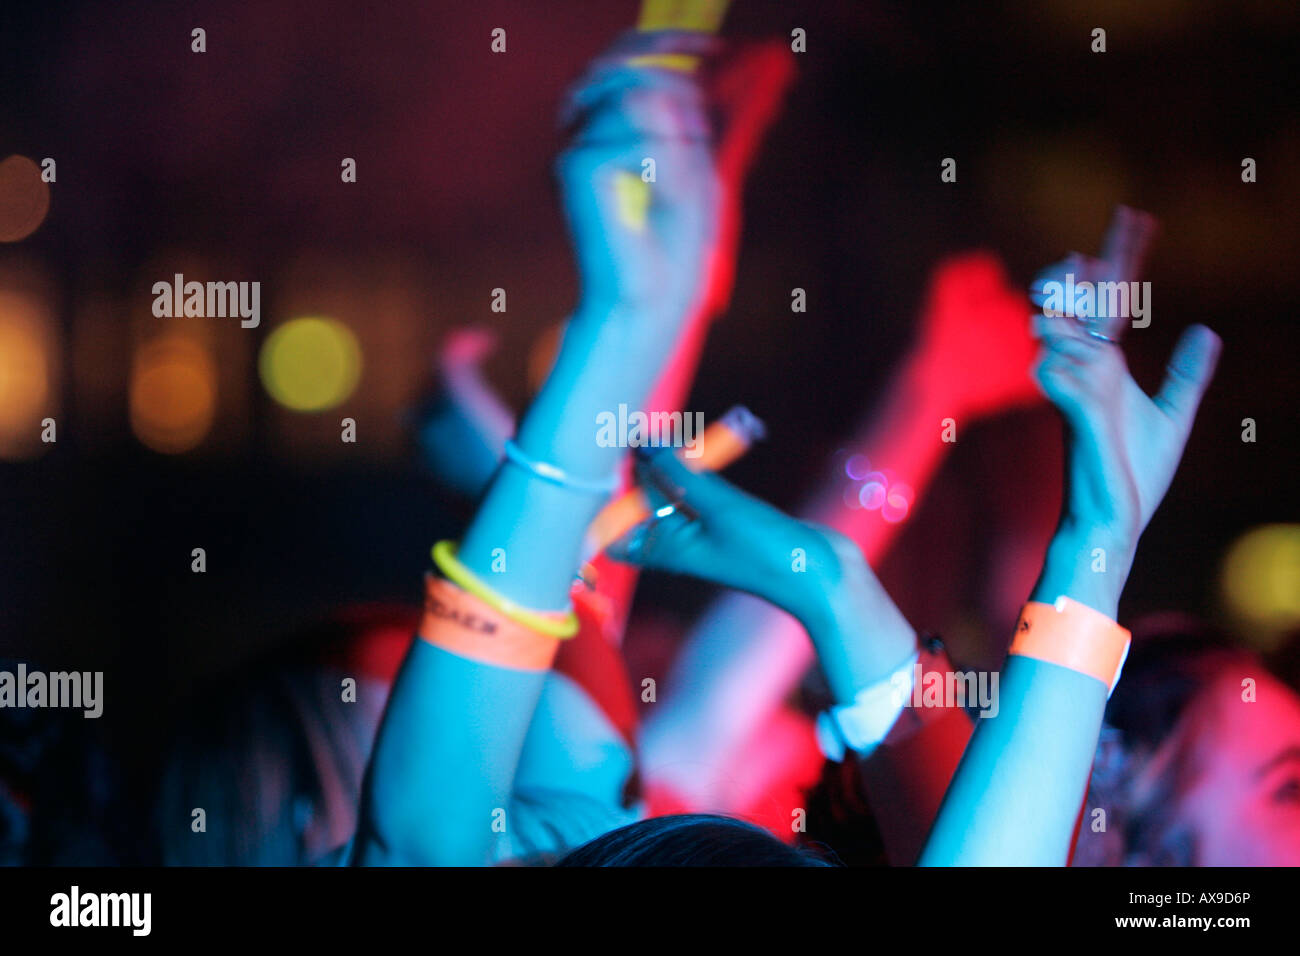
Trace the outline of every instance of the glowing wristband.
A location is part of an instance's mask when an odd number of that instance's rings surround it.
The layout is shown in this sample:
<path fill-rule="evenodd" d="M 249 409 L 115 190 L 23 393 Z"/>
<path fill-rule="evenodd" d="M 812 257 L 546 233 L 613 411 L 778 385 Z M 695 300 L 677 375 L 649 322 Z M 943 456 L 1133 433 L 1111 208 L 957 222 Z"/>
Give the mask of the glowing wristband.
<path fill-rule="evenodd" d="M 514 622 L 540 634 L 559 639 L 575 636 L 579 628 L 578 617 L 572 609 L 565 612 L 540 612 L 522 607 L 489 587 L 472 574 L 456 557 L 457 544 L 450 540 L 441 540 L 432 547 L 432 556 L 434 563 L 447 579 Z"/>
<path fill-rule="evenodd" d="M 715 33 L 720 29 L 730 0 L 643 0 L 637 24 L 638 31 L 678 30 Z"/>
<path fill-rule="evenodd" d="M 715 35 L 721 28 L 730 0 L 643 0 L 636 29 L 641 32 L 671 31 L 675 30 Z M 654 67 L 685 72 L 693 72 L 700 59 L 697 55 L 674 53 L 634 55 L 628 59 L 628 65 L 636 67 Z"/>
<path fill-rule="evenodd" d="M 417 633 L 420 638 L 448 652 L 489 665 L 528 671 L 545 671 L 551 668 L 560 643 L 556 638 L 540 634 L 510 619 L 491 606 L 452 583 L 429 573 L 425 579 L 426 591 L 424 611 Z"/>
<path fill-rule="evenodd" d="M 628 58 L 627 62 L 629 66 L 645 68 L 652 67 L 683 72 L 692 72 L 698 64 L 699 57 L 686 54 L 648 54 Z"/>
<path fill-rule="evenodd" d="M 620 478 L 616 472 L 602 480 L 592 480 L 575 477 L 557 466 L 529 458 L 512 439 L 505 441 L 505 452 L 507 460 L 523 468 L 536 476 L 552 483 L 577 491 L 599 495 L 610 495 L 618 486 Z"/>
<path fill-rule="evenodd" d="M 914 679 L 914 669 L 919 659 L 918 650 L 892 673 L 856 693 L 853 704 L 831 708 L 819 714 L 815 726 L 817 743 L 824 756 L 835 762 L 842 762 L 849 748 L 864 757 L 869 755 L 889 734 L 906 704 Z"/>
<path fill-rule="evenodd" d="M 1131 642 L 1131 633 L 1103 614 L 1063 595 L 1054 604 L 1028 602 L 1021 613 L 1008 654 L 1038 659 L 1076 671 L 1101 681 L 1111 693 L 1118 682 Z"/>

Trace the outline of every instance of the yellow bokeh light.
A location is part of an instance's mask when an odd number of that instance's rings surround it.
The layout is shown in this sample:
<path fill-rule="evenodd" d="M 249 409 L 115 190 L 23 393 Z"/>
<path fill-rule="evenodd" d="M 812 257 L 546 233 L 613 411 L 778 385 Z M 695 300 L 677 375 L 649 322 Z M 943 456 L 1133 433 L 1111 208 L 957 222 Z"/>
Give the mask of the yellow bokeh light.
<path fill-rule="evenodd" d="M 1229 549 L 1224 560 L 1220 584 L 1227 608 L 1236 620 L 1244 638 L 1254 646 L 1268 649 L 1289 630 L 1300 627 L 1300 524 L 1270 524 L 1255 528 L 1242 535 Z"/>
<path fill-rule="evenodd" d="M 187 335 L 173 333 L 150 341 L 139 349 L 133 360 L 129 397 L 131 427 L 138 439 L 148 447 L 165 454 L 178 454 L 192 449 L 202 442 L 211 428 L 215 416 L 217 389 L 215 365 L 208 350 Z"/>
<path fill-rule="evenodd" d="M 262 346 L 259 358 L 259 372 L 266 390 L 279 403 L 293 410 L 307 412 L 324 410 L 338 405 L 350 397 L 359 382 L 361 371 L 361 351 L 355 335 L 342 323 L 329 318 L 308 317 L 290 320 L 273 331 Z"/>

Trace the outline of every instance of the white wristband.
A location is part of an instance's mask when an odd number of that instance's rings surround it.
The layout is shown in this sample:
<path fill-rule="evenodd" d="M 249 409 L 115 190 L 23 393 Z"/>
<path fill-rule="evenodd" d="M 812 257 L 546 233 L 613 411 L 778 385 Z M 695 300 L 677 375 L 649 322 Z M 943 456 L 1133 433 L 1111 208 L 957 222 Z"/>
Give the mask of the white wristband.
<path fill-rule="evenodd" d="M 857 693 L 852 704 L 834 707 L 819 714 L 815 725 L 817 742 L 823 755 L 834 762 L 842 762 L 850 748 L 860 756 L 867 756 L 883 741 L 897 721 L 912 690 L 915 666 L 919 658 L 919 649 L 892 673 Z"/>

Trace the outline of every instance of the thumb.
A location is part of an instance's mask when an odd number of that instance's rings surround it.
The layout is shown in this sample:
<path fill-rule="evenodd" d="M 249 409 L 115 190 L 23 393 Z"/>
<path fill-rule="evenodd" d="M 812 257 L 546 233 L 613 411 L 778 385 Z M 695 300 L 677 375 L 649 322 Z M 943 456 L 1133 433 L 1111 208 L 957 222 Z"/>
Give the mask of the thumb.
<path fill-rule="evenodd" d="M 638 448 L 635 454 L 636 474 L 651 515 L 606 548 L 605 553 L 615 560 L 644 567 L 665 570 L 678 570 L 678 562 L 684 549 L 682 536 L 692 530 L 698 532 L 697 513 L 688 501 L 698 501 L 700 497 L 694 485 L 697 476 L 683 465 L 669 449 L 660 449 L 652 453 Z"/>
<path fill-rule="evenodd" d="M 1174 349 L 1167 367 L 1167 374 L 1153 401 L 1166 413 L 1189 431 L 1201 400 L 1213 376 L 1222 347 L 1222 340 L 1208 328 L 1202 325 L 1193 325 L 1184 330 Z"/>

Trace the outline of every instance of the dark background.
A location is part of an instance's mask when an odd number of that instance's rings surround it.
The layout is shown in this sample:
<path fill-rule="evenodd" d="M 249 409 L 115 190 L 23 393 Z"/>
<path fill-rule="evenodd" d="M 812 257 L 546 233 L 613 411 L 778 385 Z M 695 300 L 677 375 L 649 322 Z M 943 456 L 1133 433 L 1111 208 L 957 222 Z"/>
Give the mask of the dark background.
<path fill-rule="evenodd" d="M 557 145 L 553 117 L 564 87 L 635 16 L 636 2 L 337 3 L 264 1 L 244 4 L 153 2 L 6 4 L 1 42 L 0 153 L 58 160 L 49 216 L 30 238 L 0 247 L 5 280 L 41 287 L 55 317 L 58 443 L 34 459 L 0 462 L 0 654 L 48 668 L 107 669 L 110 712 L 142 747 L 200 682 L 221 679 L 307 622 L 353 601 L 414 600 L 431 541 L 455 532 L 469 508 L 417 469 L 401 415 L 422 389 L 439 339 L 456 324 L 485 323 L 503 335 L 490 372 L 516 409 L 526 404 L 529 347 L 574 301 L 574 276 L 549 171 Z M 1138 380 L 1153 387 L 1180 328 L 1201 321 L 1223 335 L 1225 355 L 1172 490 L 1148 532 L 1125 599 L 1125 613 L 1172 607 L 1217 616 L 1216 575 L 1225 546 L 1253 524 L 1296 520 L 1298 172 L 1300 161 L 1294 57 L 1300 6 L 1272 2 L 941 4 L 736 0 L 726 33 L 759 36 L 808 31 L 795 86 L 750 178 L 734 305 L 713 329 L 689 408 L 711 417 L 742 401 L 767 421 L 772 437 L 730 473 L 738 483 L 784 506 L 796 505 L 878 393 L 909 342 L 927 273 L 943 255 L 977 247 L 998 252 L 1019 285 L 1070 249 L 1095 251 L 1114 203 L 1154 211 L 1165 227 L 1150 264 L 1154 324 L 1127 347 Z M 950 634 L 960 657 L 994 663 L 1011 625 L 980 596 L 998 535 L 1041 549 L 1059 493 L 1059 429 L 1045 408 L 1009 414 L 966 430 L 881 573 L 915 624 Z M 262 327 L 210 319 L 221 375 L 216 424 L 204 443 L 180 456 L 155 453 L 132 437 L 125 401 L 132 349 L 150 332 L 151 285 L 190 264 L 192 276 L 262 281 Z M 365 349 L 363 380 L 342 408 L 300 416 L 275 407 L 255 377 L 256 346 L 279 321 L 314 308 L 350 324 Z M 653 580 L 642 589 L 641 605 L 683 620 L 709 596 L 699 586 Z M 358 443 L 338 442 L 341 416 L 358 419 Z M 958 158 L 958 183 L 940 183 L 939 159 Z M 509 313 L 489 311 L 492 288 L 508 289 Z M 340 183 L 339 161 L 356 157 L 358 183 Z M 808 313 L 789 312 L 792 287 L 807 289 Z M 1090 53 L 1090 29 L 1106 28 L 1108 53 Z M 208 573 L 190 573 L 191 548 L 207 549 Z M 507 29 L 508 53 L 490 53 L 490 31 Z M 1258 160 L 1258 183 L 1240 182 L 1244 156 Z M 207 53 L 190 52 L 192 27 L 207 29 Z M 1244 417 L 1257 420 L 1258 442 L 1239 440 Z"/>

